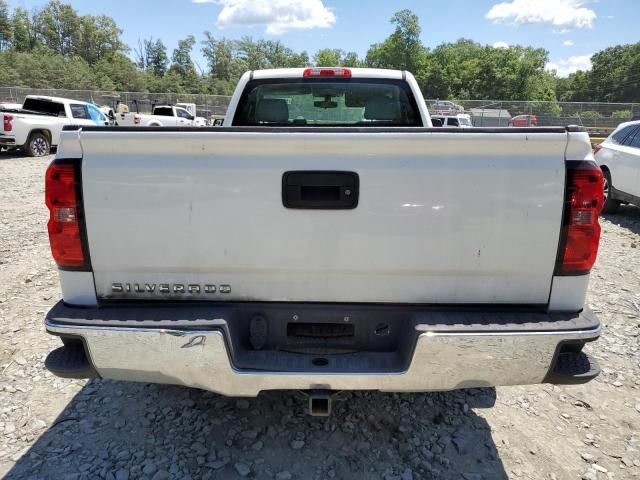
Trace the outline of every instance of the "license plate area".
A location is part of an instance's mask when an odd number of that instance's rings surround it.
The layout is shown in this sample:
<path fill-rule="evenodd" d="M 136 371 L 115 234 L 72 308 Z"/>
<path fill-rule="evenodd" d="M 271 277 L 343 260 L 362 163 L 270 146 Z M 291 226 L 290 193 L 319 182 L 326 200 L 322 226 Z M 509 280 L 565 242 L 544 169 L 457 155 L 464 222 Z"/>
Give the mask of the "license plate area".
<path fill-rule="evenodd" d="M 293 352 L 306 353 L 345 353 L 354 351 L 356 342 L 355 327 L 353 323 L 299 323 L 291 322 L 287 324 L 287 333 L 286 344 L 283 349 Z"/>
<path fill-rule="evenodd" d="M 237 368 L 251 370 L 297 371 L 304 370 L 323 372 L 350 372 L 367 371 L 370 367 L 380 371 L 394 372 L 401 371 L 407 367 L 415 345 L 416 334 L 410 312 L 399 312 L 393 309 L 360 307 L 356 309 L 335 305 L 323 305 L 318 307 L 298 304 L 285 307 L 276 305 L 253 311 L 242 310 L 236 311 L 235 319 L 228 324 L 233 360 Z"/>

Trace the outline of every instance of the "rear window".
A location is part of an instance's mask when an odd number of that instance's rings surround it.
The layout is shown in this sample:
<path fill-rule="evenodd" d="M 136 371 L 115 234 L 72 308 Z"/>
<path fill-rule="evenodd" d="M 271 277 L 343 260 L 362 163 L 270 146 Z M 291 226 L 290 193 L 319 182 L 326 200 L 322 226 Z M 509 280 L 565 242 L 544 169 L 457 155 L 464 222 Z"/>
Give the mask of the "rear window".
<path fill-rule="evenodd" d="M 66 117 L 65 109 L 63 104 L 43 99 L 29 98 L 24 100 L 23 109 L 35 112 L 48 114 L 51 115 L 63 117 Z"/>
<path fill-rule="evenodd" d="M 628 136 L 625 140 L 625 145 L 636 148 L 640 148 L 640 126 L 637 126 L 635 132 L 634 132 Z"/>
<path fill-rule="evenodd" d="M 170 117 L 174 116 L 172 107 L 158 107 L 153 110 L 153 115 L 158 116 L 170 116 Z"/>
<path fill-rule="evenodd" d="M 296 79 L 254 80 L 248 83 L 241 97 L 233 122 L 237 126 L 339 126 L 344 127 L 423 126 L 415 99 L 407 83 L 399 80 L 367 79 L 330 79 Z"/>
<path fill-rule="evenodd" d="M 636 129 L 636 128 L 640 128 L 635 125 L 631 125 L 626 127 L 625 127 L 618 131 L 613 134 L 610 139 L 611 143 L 618 145 L 624 145 L 626 140 Z"/>

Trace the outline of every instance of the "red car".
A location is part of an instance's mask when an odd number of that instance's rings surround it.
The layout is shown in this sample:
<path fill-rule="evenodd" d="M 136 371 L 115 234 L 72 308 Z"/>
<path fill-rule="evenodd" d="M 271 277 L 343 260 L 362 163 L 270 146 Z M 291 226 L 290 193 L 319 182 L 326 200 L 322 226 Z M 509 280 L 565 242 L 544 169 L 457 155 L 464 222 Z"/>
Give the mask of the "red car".
<path fill-rule="evenodd" d="M 515 127 L 528 127 L 537 126 L 537 117 L 534 115 L 519 115 L 514 117 L 510 119 L 509 125 Z"/>

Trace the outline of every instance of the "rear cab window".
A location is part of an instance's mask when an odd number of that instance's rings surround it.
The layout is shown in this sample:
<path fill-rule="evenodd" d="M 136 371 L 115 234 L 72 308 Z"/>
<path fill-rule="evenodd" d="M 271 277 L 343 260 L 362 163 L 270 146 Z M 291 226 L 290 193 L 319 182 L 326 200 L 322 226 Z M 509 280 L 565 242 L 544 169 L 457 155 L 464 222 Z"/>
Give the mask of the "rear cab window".
<path fill-rule="evenodd" d="M 248 83 L 240 99 L 233 121 L 233 126 L 350 127 L 385 127 L 389 126 L 408 127 L 423 126 L 418 107 L 408 84 L 402 80 L 355 78 L 291 78 L 289 79 L 256 79 Z"/>
<path fill-rule="evenodd" d="M 158 116 L 167 116 L 172 117 L 174 116 L 173 109 L 172 107 L 158 107 L 153 110 L 153 115 Z"/>
<path fill-rule="evenodd" d="M 30 98 L 26 98 L 23 105 L 23 109 L 26 110 L 39 113 L 42 113 L 54 116 L 65 117 L 67 116 L 65 110 L 64 104 L 56 102 L 51 101 L 46 99 Z"/>

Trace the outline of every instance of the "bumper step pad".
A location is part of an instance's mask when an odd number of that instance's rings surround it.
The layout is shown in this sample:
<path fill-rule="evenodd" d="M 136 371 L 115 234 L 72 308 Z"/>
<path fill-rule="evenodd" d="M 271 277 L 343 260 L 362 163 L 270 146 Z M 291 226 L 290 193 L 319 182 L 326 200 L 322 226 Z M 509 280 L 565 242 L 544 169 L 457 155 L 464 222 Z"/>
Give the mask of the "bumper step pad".
<path fill-rule="evenodd" d="M 554 367 L 549 374 L 546 383 L 557 384 L 564 384 L 569 385 L 586 383 L 594 379 L 600 372 L 600 368 L 595 359 L 584 352 L 559 353 Z"/>
<path fill-rule="evenodd" d="M 97 378 L 99 376 L 87 357 L 84 349 L 80 346 L 63 346 L 49 353 L 45 361 L 45 367 L 55 375 L 59 377 L 76 379 Z"/>

